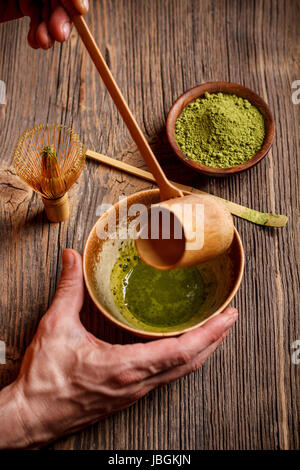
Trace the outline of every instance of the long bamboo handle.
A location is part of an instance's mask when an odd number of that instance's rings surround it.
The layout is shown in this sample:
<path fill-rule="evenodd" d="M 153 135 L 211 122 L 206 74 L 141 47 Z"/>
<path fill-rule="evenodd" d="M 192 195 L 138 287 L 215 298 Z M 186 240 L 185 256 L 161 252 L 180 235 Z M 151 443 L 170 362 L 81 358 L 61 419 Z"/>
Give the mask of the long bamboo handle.
<path fill-rule="evenodd" d="M 74 12 L 75 11 L 71 8 L 65 0 L 64 5 L 68 8 L 73 22 L 81 38 L 105 85 L 121 115 L 132 137 L 152 174 L 153 174 L 160 189 L 161 200 L 165 200 L 176 197 L 182 196 L 181 191 L 171 184 L 166 177 L 140 128 L 137 123 L 128 106 L 105 61 L 86 23 L 82 16 Z"/>
<path fill-rule="evenodd" d="M 275 227 L 284 227 L 288 221 L 288 217 L 284 215 L 280 215 L 260 212 L 229 201 L 216 196 L 213 196 L 225 203 L 230 212 L 234 215 L 259 225 Z M 87 150 L 86 156 L 92 159 L 138 177 L 156 183 L 155 179 L 151 173 L 136 167 L 91 150 Z M 182 191 L 187 191 L 200 194 L 209 194 L 198 189 L 171 181 L 172 184 Z"/>

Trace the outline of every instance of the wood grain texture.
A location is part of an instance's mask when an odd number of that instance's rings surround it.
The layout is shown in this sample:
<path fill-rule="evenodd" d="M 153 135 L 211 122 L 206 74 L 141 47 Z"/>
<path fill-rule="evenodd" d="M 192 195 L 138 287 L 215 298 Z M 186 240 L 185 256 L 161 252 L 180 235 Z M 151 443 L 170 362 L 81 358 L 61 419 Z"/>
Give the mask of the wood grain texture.
<path fill-rule="evenodd" d="M 299 78 L 299 28 L 300 6 L 298 0 L 96 0 L 86 18 L 113 74 L 152 147 L 170 178 L 258 210 L 288 214 L 289 222 L 285 229 L 270 229 L 234 219 L 244 244 L 246 255 L 245 279 L 234 303 L 240 312 L 240 319 L 223 346 L 196 372 L 170 385 L 152 392 L 133 406 L 79 433 L 56 442 L 50 448 L 61 449 L 299 449 L 299 367 L 291 362 L 291 343 L 299 338 L 299 238 L 298 234 L 299 142 L 300 105 L 292 105 L 292 82 Z M 0 339 L 7 343 L 7 365 L 0 365 L 1 387 L 16 378 L 22 356 L 54 294 L 61 270 L 61 253 L 68 246 L 82 251 L 85 239 L 97 218 L 96 211 L 99 204 L 115 202 L 119 195 L 148 188 L 151 184 L 88 160 L 82 176 L 72 190 L 70 203 L 71 217 L 68 223 L 53 226 L 47 223 L 40 198 L 36 194 L 16 206 L 10 206 L 0 199 L 0 277 L 1 283 L 0 314 Z M 66 124 L 78 132 L 86 147 L 144 168 L 144 164 L 74 30 L 69 41 L 47 52 L 31 50 L 26 44 L 28 18 L 0 26 L 0 77 L 7 85 L 7 105 L 0 105 L 1 168 L 11 166 L 13 149 L 18 137 L 25 129 L 46 121 Z M 165 135 L 165 118 L 172 103 L 183 91 L 200 83 L 214 80 L 232 81 L 249 87 L 262 96 L 274 113 L 277 132 L 272 150 L 260 164 L 245 173 L 224 179 L 214 179 L 199 175 L 179 162 L 168 146 Z M 112 342 L 131 342 L 135 339 L 114 328 L 99 315 L 87 297 L 81 319 L 88 329 L 98 336 Z"/>

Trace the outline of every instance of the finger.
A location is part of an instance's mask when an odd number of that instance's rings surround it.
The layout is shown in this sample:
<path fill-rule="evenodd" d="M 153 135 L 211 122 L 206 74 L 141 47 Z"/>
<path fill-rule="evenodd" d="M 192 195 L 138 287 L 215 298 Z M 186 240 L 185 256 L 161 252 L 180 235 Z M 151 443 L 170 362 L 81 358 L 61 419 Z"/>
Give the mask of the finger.
<path fill-rule="evenodd" d="M 51 9 L 50 0 L 43 0 L 42 16 L 42 20 L 43 20 L 38 26 L 36 30 L 35 38 L 39 46 L 44 49 L 48 49 L 53 46 L 54 42 L 54 41 L 48 29 L 48 23 L 51 13 Z"/>
<path fill-rule="evenodd" d="M 52 38 L 59 42 L 63 42 L 69 37 L 71 29 L 71 21 L 67 13 L 64 8 L 60 5 L 53 8 L 53 12 L 50 17 L 48 22 L 48 26 L 50 34 L 51 34 Z"/>
<path fill-rule="evenodd" d="M 51 0 L 43 0 L 43 5 L 44 3 L 42 10 L 42 18 L 44 21 L 48 21 L 49 18 L 51 13 Z"/>
<path fill-rule="evenodd" d="M 228 336 L 230 329 L 229 329 L 223 333 L 223 334 L 217 341 L 213 343 L 198 355 L 194 359 L 188 363 L 168 370 L 154 376 L 150 377 L 144 381 L 146 387 L 150 386 L 153 388 L 160 386 L 165 385 L 174 381 L 199 369 L 204 363 L 214 352 L 220 344 L 224 342 L 225 338 Z"/>
<path fill-rule="evenodd" d="M 36 9 L 32 12 L 31 17 L 29 32 L 27 38 L 29 44 L 32 48 L 37 49 L 39 48 L 39 45 L 36 39 L 36 32 L 37 28 L 41 21 L 41 11 L 38 9 Z"/>
<path fill-rule="evenodd" d="M 141 379 L 155 375 L 175 367 L 181 366 L 191 362 L 203 351 L 219 340 L 225 332 L 234 324 L 239 314 L 235 308 L 228 308 L 223 312 L 210 320 L 202 326 L 177 338 L 173 338 L 154 341 L 144 344 L 135 344 L 128 347 L 127 357 L 130 362 L 132 368 L 139 371 L 141 375 Z"/>
<path fill-rule="evenodd" d="M 37 4 L 36 0 L 18 0 L 18 6 L 20 7 L 20 11 L 26 16 L 30 16 L 30 18 L 37 9 Z"/>
<path fill-rule="evenodd" d="M 45 21 L 42 21 L 38 26 L 36 29 L 35 38 L 37 43 L 39 47 L 46 50 L 50 48 L 53 44 L 54 42 L 48 31 L 47 25 Z"/>
<path fill-rule="evenodd" d="M 64 251 L 62 258 L 63 264 L 63 268 L 57 290 L 53 301 L 49 310 L 54 310 L 60 312 L 65 315 L 78 316 L 83 304 L 84 296 L 84 289 L 82 267 L 82 262 L 80 254 L 74 250 L 68 249 Z"/>

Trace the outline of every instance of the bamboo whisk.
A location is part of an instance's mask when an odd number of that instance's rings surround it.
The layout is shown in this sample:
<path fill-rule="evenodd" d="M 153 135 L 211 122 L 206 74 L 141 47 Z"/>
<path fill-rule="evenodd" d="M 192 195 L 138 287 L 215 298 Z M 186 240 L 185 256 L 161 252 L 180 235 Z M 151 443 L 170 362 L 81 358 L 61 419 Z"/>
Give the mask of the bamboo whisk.
<path fill-rule="evenodd" d="M 18 176 L 28 184 L 33 190 L 41 195 L 45 208 L 46 215 L 51 222 L 60 222 L 69 218 L 69 208 L 67 192 L 79 177 L 85 162 L 85 156 L 82 145 L 77 134 L 71 129 L 63 125 L 46 124 L 37 126 L 24 132 L 18 141 L 14 153 L 14 165 Z"/>

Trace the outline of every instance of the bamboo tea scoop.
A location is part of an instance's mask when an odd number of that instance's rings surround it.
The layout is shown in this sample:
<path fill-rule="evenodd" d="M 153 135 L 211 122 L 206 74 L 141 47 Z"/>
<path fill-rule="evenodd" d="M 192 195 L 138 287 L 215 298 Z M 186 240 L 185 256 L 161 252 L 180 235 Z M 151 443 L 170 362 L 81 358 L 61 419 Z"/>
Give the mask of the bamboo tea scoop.
<path fill-rule="evenodd" d="M 229 247 L 232 241 L 234 232 L 233 220 L 229 211 L 219 201 L 208 195 L 190 195 L 184 196 L 183 192 L 170 183 L 164 173 L 129 108 L 104 59 L 84 19 L 77 11 L 69 0 L 64 0 L 63 2 L 88 52 L 123 119 L 145 162 L 157 182 L 160 192 L 161 203 L 152 206 L 147 220 L 141 227 L 140 236 L 136 241 L 136 246 L 142 261 L 151 266 L 162 270 L 189 266 L 200 263 L 224 253 Z"/>
<path fill-rule="evenodd" d="M 287 215 L 262 212 L 222 198 L 218 196 L 212 195 L 211 196 L 223 203 L 227 207 L 231 214 L 253 223 L 256 224 L 267 227 L 285 227 L 288 221 Z M 151 182 L 155 183 L 155 179 L 151 173 L 140 168 L 129 164 L 121 160 L 113 158 L 91 150 L 87 150 L 85 153 L 86 157 L 111 167 Z M 210 194 L 196 188 L 171 181 L 172 185 L 173 184 L 181 190 L 187 192 L 191 192 L 195 194 Z"/>

